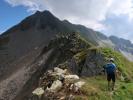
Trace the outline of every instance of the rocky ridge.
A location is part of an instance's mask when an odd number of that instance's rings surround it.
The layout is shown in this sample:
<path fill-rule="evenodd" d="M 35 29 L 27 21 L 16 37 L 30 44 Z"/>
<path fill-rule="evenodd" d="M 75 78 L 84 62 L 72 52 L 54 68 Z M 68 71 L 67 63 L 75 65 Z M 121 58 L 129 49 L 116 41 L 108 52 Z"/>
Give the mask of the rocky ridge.
<path fill-rule="evenodd" d="M 49 70 L 45 73 L 44 73 L 43 77 L 40 77 L 38 88 L 37 88 L 33 91 L 29 100 L 72 100 L 74 99 L 74 95 L 82 94 L 80 90 L 80 88 L 86 83 L 82 81 L 79 78 L 79 76 L 70 74 L 67 69 L 62 69 L 58 67 L 56 67 L 52 70 Z"/>

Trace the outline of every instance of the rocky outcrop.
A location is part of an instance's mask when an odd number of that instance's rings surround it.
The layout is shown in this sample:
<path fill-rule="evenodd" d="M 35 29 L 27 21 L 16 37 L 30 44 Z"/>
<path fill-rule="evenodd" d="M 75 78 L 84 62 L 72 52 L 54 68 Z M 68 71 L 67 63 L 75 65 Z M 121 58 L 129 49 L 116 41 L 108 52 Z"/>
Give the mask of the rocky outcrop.
<path fill-rule="evenodd" d="M 101 73 L 102 67 L 105 63 L 105 61 L 104 57 L 101 52 L 97 49 L 95 48 L 91 48 L 93 49 L 89 49 L 81 52 L 75 55 L 72 59 L 68 61 L 67 66 L 69 66 L 70 70 L 74 73 L 80 76 L 93 76 L 97 75 Z"/>
<path fill-rule="evenodd" d="M 28 70 L 23 72 L 27 72 L 23 74 L 27 77 L 24 77 L 24 81 L 23 79 L 21 81 L 18 77 L 20 76 L 14 77 L 17 79 L 17 83 L 19 80 L 19 86 L 23 87 L 21 88 L 17 88 L 20 89 L 16 91 L 14 96 L 11 92 L 10 94 L 6 93 L 1 87 L 1 91 L 5 93 L 1 93 L 2 97 L 1 95 L 2 99 L 4 94 L 4 97 L 8 97 L 8 99 L 6 100 L 12 100 L 10 99 L 15 98 L 15 100 L 24 100 L 28 96 L 31 91 L 33 91 L 34 87 L 38 84 L 37 81 L 41 75 L 49 69 L 53 69 L 53 70 L 50 70 L 47 72 L 51 73 L 56 76 L 60 76 L 60 78 L 58 79 L 62 80 L 62 74 L 66 73 L 67 71 L 64 69 L 69 68 L 63 64 L 71 59 L 75 54 L 81 51 L 83 50 L 81 49 L 85 49 L 91 46 L 89 44 L 83 40 L 78 36 L 78 33 L 69 33 L 68 35 L 64 34 L 57 36 L 57 38 L 50 41 L 49 45 L 45 46 L 44 47 L 40 53 L 39 50 L 37 50 L 38 52 L 37 56 L 34 58 L 34 56 L 31 57 L 35 59 L 33 60 L 27 64 L 28 65 L 23 68 Z M 10 87 L 5 90 L 7 91 L 11 90 L 10 89 Z M 23 71 L 21 70 L 17 73 L 19 74 Z M 2 83 L 3 86 L 5 86 L 7 85 Z M 11 80 L 15 81 L 14 78 Z M 23 81 L 23 84 L 20 82 Z M 63 69 L 59 69 L 59 67 L 61 68 Z M 52 77 L 55 78 L 57 77 Z M 54 72 L 52 71 L 54 70 Z M 21 76 L 23 77 L 23 75 Z M 9 80 L 8 82 L 10 82 Z M 29 58 L 30 60 L 30 57 Z M 25 65 L 25 62 L 24 63 Z M 58 67 L 55 67 L 56 66 Z"/>
<path fill-rule="evenodd" d="M 74 100 L 74 95 L 77 95 L 75 94 L 80 93 L 80 88 L 86 83 L 82 81 L 81 82 L 78 76 L 77 75 L 73 75 L 67 72 L 61 74 L 63 74 L 63 79 L 64 80 L 60 79 L 60 74 L 59 76 L 57 71 L 56 73 L 57 68 L 59 70 L 64 70 L 62 69 L 61 69 L 57 67 L 55 68 L 54 68 L 52 72 L 49 70 L 39 79 L 41 79 L 39 83 L 40 83 L 38 88 L 36 88 L 32 93 L 30 98 L 29 96 L 29 100 L 50 100 L 48 99 L 53 100 L 64 100 L 68 98 L 72 98 L 69 100 Z M 69 91 L 69 93 L 66 92 Z"/>
<path fill-rule="evenodd" d="M 83 76 L 93 76 L 101 74 L 102 68 L 103 65 L 105 60 L 102 54 L 99 50 L 100 49 L 94 48 L 90 48 L 90 49 L 80 52 L 76 54 L 71 58 L 73 59 L 68 60 L 61 64 L 58 64 L 57 67 L 53 68 L 54 69 L 48 70 L 40 79 L 39 86 L 43 87 L 44 91 L 45 91 L 42 98 L 44 99 L 36 99 L 39 100 L 44 100 L 49 98 L 50 96 L 51 98 L 51 100 L 56 99 L 60 100 L 61 98 L 65 98 L 72 97 L 74 100 L 74 94 L 79 93 L 81 93 L 80 88 L 86 83 L 82 81 L 81 82 L 78 75 Z M 32 98 L 34 97 L 33 93 L 30 98 Z M 68 90 L 69 92 L 69 94 L 65 94 L 67 93 Z"/>

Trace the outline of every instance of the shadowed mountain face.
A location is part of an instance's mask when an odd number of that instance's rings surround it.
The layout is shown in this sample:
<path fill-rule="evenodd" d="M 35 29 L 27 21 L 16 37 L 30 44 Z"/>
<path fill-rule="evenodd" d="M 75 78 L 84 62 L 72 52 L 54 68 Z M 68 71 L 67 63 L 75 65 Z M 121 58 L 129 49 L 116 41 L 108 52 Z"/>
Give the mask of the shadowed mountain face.
<path fill-rule="evenodd" d="M 60 21 L 47 11 L 44 12 L 36 12 L 35 14 L 28 17 L 22 21 L 22 22 L 10 29 L 1 36 L 1 41 L 3 41 L 1 44 L 1 48 L 4 48 L 0 50 L 0 64 L 1 62 L 0 69 L 0 76 L 5 76 L 6 73 L 10 73 L 10 71 L 12 72 L 17 69 L 18 66 L 14 67 L 14 65 L 12 66 L 13 62 L 14 63 L 16 64 L 17 60 L 21 59 L 25 56 L 30 52 L 36 51 L 43 45 L 47 45 L 50 40 L 54 37 L 57 32 L 55 25 L 50 25 L 52 21 L 53 22 L 56 24 Z M 8 70 L 9 68 L 10 65 L 10 70 Z M 55 29 L 52 28 L 55 27 Z M 62 26 L 61 24 L 60 26 Z M 48 20 L 49 19 L 51 20 Z M 20 69 L 20 66 L 19 67 Z"/>
<path fill-rule="evenodd" d="M 8 100 L 12 100 L 17 93 L 20 92 L 20 91 L 27 81 L 31 78 L 32 74 L 36 72 L 40 67 L 37 67 L 35 63 L 37 61 L 35 61 L 44 47 L 49 44 L 50 41 L 54 38 L 56 34 L 64 29 L 64 27 L 61 22 L 60 20 L 53 16 L 50 12 L 46 11 L 44 12 L 37 12 L 34 14 L 28 17 L 21 22 L 17 25 L 7 31 L 2 35 L 0 37 L 0 99 Z M 43 61 L 47 60 L 47 58 L 51 53 L 53 51 L 49 51 L 44 58 Z M 38 76 L 38 74 L 35 75 Z M 14 94 L 11 93 L 14 92 Z"/>
<path fill-rule="evenodd" d="M 106 46 L 113 47 L 118 42 L 111 38 L 112 37 L 109 38 L 102 34 L 86 27 L 81 25 L 76 25 L 71 23 L 67 21 L 66 20 L 62 21 L 57 18 L 48 11 L 41 12 L 37 11 L 36 13 L 26 18 L 21 22 L 15 26 L 8 30 L 3 34 L 0 37 L 0 100 L 11 100 L 17 96 L 20 93 L 24 95 L 25 91 L 27 92 L 32 90 L 33 87 L 29 87 L 36 85 L 36 81 L 40 75 L 46 71 L 48 69 L 55 66 L 68 60 L 70 66 L 72 67 L 71 70 L 77 74 L 82 75 L 89 75 L 89 76 L 97 74 L 97 72 L 100 70 L 94 71 L 97 67 L 95 66 L 98 64 L 92 63 L 93 62 L 98 61 L 98 63 L 101 62 L 102 56 L 98 53 L 92 50 L 94 52 L 90 52 L 91 56 L 87 57 L 87 61 L 89 64 L 86 63 L 86 67 L 90 64 L 94 67 L 93 68 L 89 68 L 77 69 L 77 66 L 80 66 L 80 64 L 85 63 L 85 61 L 83 58 L 81 62 L 82 55 L 87 55 L 88 51 L 84 53 L 84 51 L 82 54 L 82 50 L 92 46 Z M 80 59 L 79 61 L 79 65 L 75 64 L 76 60 L 70 59 L 77 53 L 78 58 L 74 58 L 76 59 Z M 75 32 L 79 34 L 81 38 L 79 40 L 76 36 L 76 38 L 71 38 Z M 127 47 L 132 47 L 130 43 L 129 45 L 127 40 L 126 42 L 124 42 Z M 61 37 L 61 40 L 56 37 Z M 90 62 L 91 60 L 95 60 L 91 62 Z M 100 57 L 100 60 L 96 60 L 99 59 Z"/>

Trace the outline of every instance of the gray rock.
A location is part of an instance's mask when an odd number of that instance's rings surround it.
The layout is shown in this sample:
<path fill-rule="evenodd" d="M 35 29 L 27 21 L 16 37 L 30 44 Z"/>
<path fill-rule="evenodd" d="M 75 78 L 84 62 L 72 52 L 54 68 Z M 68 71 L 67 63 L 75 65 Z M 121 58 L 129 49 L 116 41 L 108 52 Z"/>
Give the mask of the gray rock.
<path fill-rule="evenodd" d="M 59 75 L 64 74 L 67 72 L 67 69 L 64 69 L 64 70 L 57 67 L 55 67 L 54 70 L 55 74 Z"/>
<path fill-rule="evenodd" d="M 38 98 L 41 98 L 44 93 L 44 90 L 40 87 L 41 88 L 37 88 L 31 93 L 34 95 L 38 96 Z"/>
<path fill-rule="evenodd" d="M 60 88 L 61 90 L 62 84 L 62 82 L 58 80 L 56 80 L 56 82 L 55 80 L 50 88 L 47 87 L 46 91 L 47 90 L 50 92 L 57 92 Z"/>
<path fill-rule="evenodd" d="M 65 75 L 65 80 L 72 82 L 79 80 L 79 76 L 75 75 Z"/>

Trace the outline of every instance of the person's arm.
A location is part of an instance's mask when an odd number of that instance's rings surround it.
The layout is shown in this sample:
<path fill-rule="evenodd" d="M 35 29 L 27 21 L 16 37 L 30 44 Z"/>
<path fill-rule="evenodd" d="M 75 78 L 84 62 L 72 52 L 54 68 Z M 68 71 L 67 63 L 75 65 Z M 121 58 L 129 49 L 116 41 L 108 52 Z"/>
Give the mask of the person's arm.
<path fill-rule="evenodd" d="M 104 72 L 104 77 L 107 78 L 106 66 L 106 65 L 103 66 Z"/>
<path fill-rule="evenodd" d="M 105 76 L 106 73 L 106 65 L 103 66 L 103 72 Z"/>
<path fill-rule="evenodd" d="M 118 70 L 115 64 L 115 77 L 118 78 Z"/>

